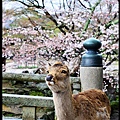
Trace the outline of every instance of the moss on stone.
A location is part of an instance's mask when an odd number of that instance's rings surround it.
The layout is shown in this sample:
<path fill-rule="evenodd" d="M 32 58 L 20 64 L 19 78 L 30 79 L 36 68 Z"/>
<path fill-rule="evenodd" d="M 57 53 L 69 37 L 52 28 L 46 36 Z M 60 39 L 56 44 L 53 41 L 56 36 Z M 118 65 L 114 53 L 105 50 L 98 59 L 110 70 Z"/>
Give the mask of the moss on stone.
<path fill-rule="evenodd" d="M 45 95 L 41 92 L 35 91 L 30 91 L 29 94 L 35 96 L 43 96 Z"/>

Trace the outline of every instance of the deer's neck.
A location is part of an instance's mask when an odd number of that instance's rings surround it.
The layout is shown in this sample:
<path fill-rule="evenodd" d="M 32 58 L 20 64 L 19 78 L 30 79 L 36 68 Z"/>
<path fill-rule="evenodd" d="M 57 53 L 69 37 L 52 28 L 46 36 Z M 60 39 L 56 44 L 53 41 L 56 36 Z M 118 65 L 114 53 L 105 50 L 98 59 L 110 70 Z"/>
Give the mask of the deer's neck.
<path fill-rule="evenodd" d="M 73 109 L 72 96 L 71 86 L 69 86 L 69 89 L 67 91 L 58 93 L 53 93 L 53 97 L 55 108 L 56 113 L 57 117 L 57 120 L 74 120 L 74 113 Z"/>

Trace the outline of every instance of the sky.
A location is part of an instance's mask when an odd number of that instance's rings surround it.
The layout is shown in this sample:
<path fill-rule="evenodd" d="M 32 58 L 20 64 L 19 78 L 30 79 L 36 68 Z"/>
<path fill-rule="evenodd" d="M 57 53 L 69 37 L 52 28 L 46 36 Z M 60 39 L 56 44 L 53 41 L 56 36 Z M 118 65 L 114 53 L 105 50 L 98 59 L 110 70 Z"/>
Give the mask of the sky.
<path fill-rule="evenodd" d="M 5 9 L 5 10 L 14 8 L 14 9 L 19 7 L 23 5 L 17 2 L 2 2 L 2 8 Z"/>
<path fill-rule="evenodd" d="M 53 9 L 51 2 L 54 4 L 55 9 L 58 9 L 60 5 L 59 3 L 61 3 L 61 5 L 63 5 L 63 1 L 66 2 L 66 0 L 44 0 L 45 3 L 45 7 L 49 10 Z M 20 6 L 24 6 L 20 3 L 18 2 L 13 1 L 15 2 L 2 2 L 2 7 L 6 9 L 15 8 L 19 8 Z M 89 6 L 88 2 L 85 1 L 87 0 L 80 0 L 86 7 L 90 7 Z M 90 0 L 90 3 L 92 3 L 92 5 L 96 3 L 98 0 Z M 41 3 L 42 0 L 38 0 L 40 5 L 42 5 L 42 1 Z M 103 2 L 106 1 L 111 1 L 109 0 L 102 0 Z M 69 0 L 67 1 L 72 1 L 72 4 L 74 0 Z M 118 7 L 119 5 L 115 7 L 119 8 Z M 115 0 L 112 2 L 116 1 L 118 0 Z"/>
<path fill-rule="evenodd" d="M 63 5 L 63 1 L 66 2 L 66 0 L 44 0 L 45 3 L 45 6 L 47 9 L 53 9 L 51 2 L 54 4 L 55 9 L 58 9 L 60 5 L 59 3 L 61 3 L 61 5 Z M 19 2 L 4 2 L 2 3 L 3 4 L 3 7 L 4 9 L 17 8 L 21 6 L 24 6 L 20 3 Z M 88 6 L 88 3 L 87 2 L 85 2 L 85 0 L 81 0 L 82 3 L 84 3 L 85 5 Z M 42 0 L 38 0 L 41 6 L 42 5 L 42 2 L 41 2 Z M 98 0 L 91 0 L 91 3 L 93 3 Z M 68 0 L 73 2 L 74 0 Z M 22 0 L 21 0 L 22 1 Z M 27 0 L 26 1 L 27 1 Z M 84 1 L 84 2 L 83 2 Z"/>
<path fill-rule="evenodd" d="M 59 8 L 60 4 L 59 4 L 60 2 L 62 6 L 63 5 L 62 1 L 63 3 L 63 0 L 44 0 L 45 4 L 45 7 L 49 12 L 51 14 L 55 12 L 54 9 L 55 8 L 57 11 Z M 24 5 L 18 2 L 14 2 L 16 1 L 12 2 L 3 2 L 2 4 L 2 8 L 6 10 L 11 9 L 18 9 L 24 6 Z M 9 24 L 15 20 L 12 18 L 11 18 L 9 19 L 4 23 L 3 22 L 3 27 L 9 28 L 10 27 Z M 42 2 L 41 1 L 43 0 L 38 0 L 40 5 L 42 6 Z M 51 1 L 54 5 L 54 8 L 53 7 L 51 3 Z M 38 11 L 41 12 L 43 11 Z M 70 0 L 72 1 L 74 0 Z M 62 12 L 62 9 L 61 10 Z"/>
<path fill-rule="evenodd" d="M 2 3 L 3 5 L 4 10 L 5 9 L 18 8 L 21 6 L 23 6 L 21 3 L 17 2 L 4 2 Z M 52 6 L 50 2 L 51 1 L 52 1 L 55 6 L 56 7 L 57 7 L 60 0 L 43 0 L 46 2 L 45 3 L 46 8 L 52 8 Z M 42 5 L 42 1 L 41 3 L 42 0 L 39 0 L 38 0 L 41 6 Z"/>
<path fill-rule="evenodd" d="M 53 5 L 54 3 L 54 7 L 57 11 L 59 8 L 61 2 L 62 7 L 63 5 L 63 1 L 65 1 L 67 0 L 44 0 L 45 4 L 45 7 L 50 13 L 51 14 L 55 12 L 51 3 L 51 1 L 52 1 Z M 9 9 L 13 9 L 11 8 L 15 9 L 18 9 L 24 6 L 22 5 L 24 4 L 22 4 L 18 2 L 2 2 L 2 8 L 6 10 Z M 6 25 L 4 26 L 9 27 L 9 23 L 10 23 L 15 19 L 11 18 L 10 19 L 6 21 L 7 22 L 2 25 Z M 84 1 L 86 0 L 81 0 L 81 2 L 85 4 L 86 7 L 90 7 L 89 6 L 87 2 Z M 91 0 L 89 1 L 93 4 L 97 1 L 99 0 Z M 43 0 L 38 0 L 40 5 L 42 6 L 42 2 L 41 1 Z M 119 6 L 115 6 L 114 9 L 117 9 L 118 7 Z M 68 0 L 73 2 L 75 0 Z M 105 6 L 104 9 L 106 9 Z M 61 11 L 63 10 L 62 8 Z"/>

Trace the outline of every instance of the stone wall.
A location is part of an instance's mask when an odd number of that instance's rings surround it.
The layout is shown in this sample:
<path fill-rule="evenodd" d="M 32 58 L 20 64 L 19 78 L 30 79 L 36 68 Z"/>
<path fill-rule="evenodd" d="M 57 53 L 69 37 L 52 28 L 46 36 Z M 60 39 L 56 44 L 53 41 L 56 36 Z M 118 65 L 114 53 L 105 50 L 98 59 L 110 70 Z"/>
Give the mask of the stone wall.
<path fill-rule="evenodd" d="M 7 80 L 3 80 L 2 85 L 2 93 L 15 94 L 22 95 L 26 95 L 41 96 L 52 97 L 52 94 L 45 82 L 35 82 L 19 81 Z M 22 115 L 22 105 L 15 105 L 3 104 L 2 107 L 3 115 L 8 116 L 6 115 L 10 114 L 16 117 L 20 117 L 21 119 Z M 54 109 L 42 107 L 37 107 L 36 110 L 36 118 L 38 119 L 53 120 L 54 114 Z M 73 77 L 71 81 L 71 85 L 73 92 L 74 93 L 78 93 L 80 90 L 80 79 L 77 78 L 77 79 Z"/>

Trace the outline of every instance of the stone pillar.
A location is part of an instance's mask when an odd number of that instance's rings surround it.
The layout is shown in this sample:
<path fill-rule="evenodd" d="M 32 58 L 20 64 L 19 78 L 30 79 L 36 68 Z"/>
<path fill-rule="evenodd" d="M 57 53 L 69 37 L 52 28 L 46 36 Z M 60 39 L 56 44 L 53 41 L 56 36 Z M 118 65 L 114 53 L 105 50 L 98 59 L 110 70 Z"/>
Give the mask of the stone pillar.
<path fill-rule="evenodd" d="M 36 114 L 35 107 L 23 107 L 23 111 L 22 120 L 36 120 Z"/>
<path fill-rule="evenodd" d="M 87 49 L 85 53 L 86 54 L 83 54 L 80 67 L 80 71 L 81 87 L 81 91 L 82 91 L 94 88 L 99 89 L 101 89 L 102 91 L 103 85 L 102 87 L 103 83 L 103 69 L 102 60 L 102 56 L 98 51 L 98 50 L 101 46 L 102 45 L 100 41 L 99 40 L 94 38 L 90 38 L 90 39 L 85 40 L 83 44 L 84 48 Z"/>

